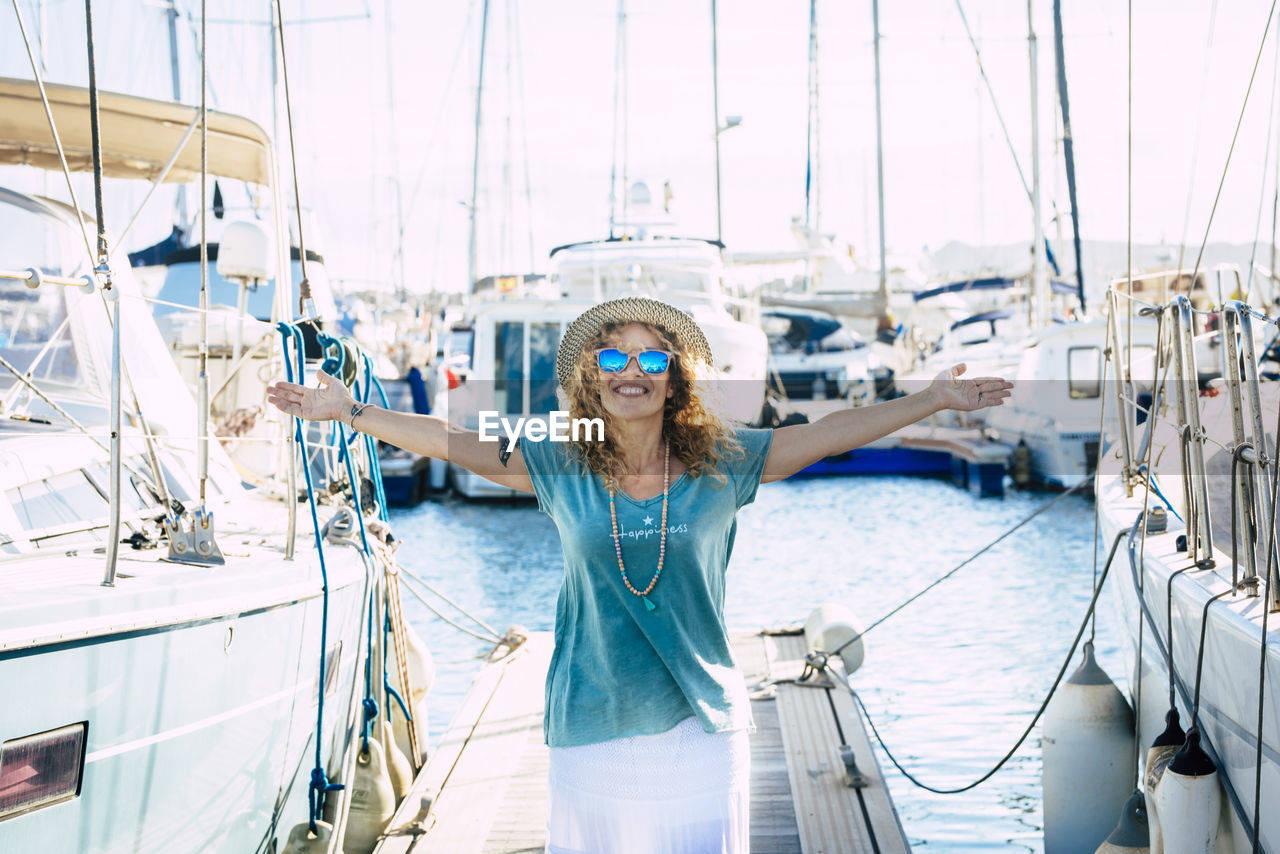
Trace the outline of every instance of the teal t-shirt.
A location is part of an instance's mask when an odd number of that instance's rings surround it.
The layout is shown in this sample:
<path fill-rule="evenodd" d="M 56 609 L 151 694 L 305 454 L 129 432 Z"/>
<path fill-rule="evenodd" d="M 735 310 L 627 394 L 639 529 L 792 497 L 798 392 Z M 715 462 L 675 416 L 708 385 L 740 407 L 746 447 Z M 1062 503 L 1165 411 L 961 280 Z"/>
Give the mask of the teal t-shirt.
<path fill-rule="evenodd" d="M 684 472 L 669 487 L 666 554 L 663 571 L 649 598 L 654 610 L 626 589 L 619 572 L 610 519 L 608 492 L 602 480 L 574 457 L 569 443 L 522 441 L 520 447 L 540 507 L 558 526 L 565 560 L 564 576 L 557 604 L 554 651 L 547 676 L 544 733 L 550 747 L 571 746 L 664 732 L 694 714 L 708 733 L 741 730 L 752 724 L 743 675 L 736 669 L 724 622 L 725 574 L 735 537 L 737 509 L 754 500 L 772 438 L 772 430 L 738 429 L 736 435 L 745 453 L 720 462 L 717 470 L 728 478 L 721 486 L 709 473 L 695 478 Z M 622 554 L 632 586 L 644 591 L 657 568 L 661 536 L 662 494 L 639 502 L 618 490 L 616 508 Z"/>

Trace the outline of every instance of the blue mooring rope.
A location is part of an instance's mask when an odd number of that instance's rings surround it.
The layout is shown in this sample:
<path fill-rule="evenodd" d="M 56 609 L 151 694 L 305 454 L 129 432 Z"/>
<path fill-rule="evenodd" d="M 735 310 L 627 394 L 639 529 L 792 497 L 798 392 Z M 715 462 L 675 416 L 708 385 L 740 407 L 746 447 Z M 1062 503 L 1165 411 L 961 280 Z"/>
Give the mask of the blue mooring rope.
<path fill-rule="evenodd" d="M 345 788 L 343 784 L 328 782 L 324 768 L 322 750 L 325 685 L 329 588 L 323 543 L 310 467 L 308 462 L 306 438 L 301 419 L 294 417 L 295 437 L 302 451 L 303 468 L 318 558 L 322 579 L 322 614 L 316 739 L 315 744 L 315 766 L 312 771 L 308 793 L 309 815 L 309 829 L 315 834 L 327 793 Z M 294 382 L 295 370 L 289 356 L 289 345 L 292 340 L 296 354 L 296 373 L 300 381 L 305 379 L 304 345 L 301 330 L 290 324 L 281 321 L 277 327 L 281 335 L 287 381 Z"/>
<path fill-rule="evenodd" d="M 361 731 L 362 752 L 367 751 L 373 724 L 377 717 L 379 710 L 374 694 L 373 679 L 373 634 L 374 592 L 371 588 L 366 633 L 365 697 L 362 702 L 363 713 Z M 349 449 L 350 442 L 347 437 L 345 425 L 339 420 L 336 425 L 339 438 L 339 455 L 345 466 L 353 504 L 359 527 L 361 544 L 367 558 L 372 560 L 372 551 L 369 545 L 360 498 L 360 491 Z M 338 340 L 321 332 L 317 338 L 327 351 L 331 346 L 337 350 L 337 356 L 326 360 L 324 365 L 328 365 L 331 359 L 336 363 L 338 372 L 342 370 L 345 360 L 345 349 Z M 375 468 L 372 462 L 370 463 L 371 471 Z M 367 387 L 364 396 L 367 400 Z"/>
<path fill-rule="evenodd" d="M 385 522 L 389 521 L 384 485 L 381 473 L 380 466 L 375 464 L 379 458 L 377 451 L 377 441 L 370 435 L 364 434 L 366 445 L 366 452 L 370 463 L 378 506 L 380 519 Z M 388 399 L 380 381 L 372 369 L 372 362 L 367 354 L 362 353 L 365 372 L 365 397 L 363 402 L 368 402 L 372 389 L 377 391 L 383 408 L 389 408 Z"/>

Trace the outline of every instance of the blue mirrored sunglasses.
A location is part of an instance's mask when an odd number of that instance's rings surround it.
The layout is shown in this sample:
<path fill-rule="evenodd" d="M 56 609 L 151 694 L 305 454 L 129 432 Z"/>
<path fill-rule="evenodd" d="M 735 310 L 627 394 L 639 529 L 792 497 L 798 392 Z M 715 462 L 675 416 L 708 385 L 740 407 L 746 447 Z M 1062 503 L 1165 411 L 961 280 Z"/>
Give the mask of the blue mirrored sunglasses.
<path fill-rule="evenodd" d="M 667 371 L 673 354 L 662 350 L 651 349 L 641 351 L 634 356 L 642 372 L 649 374 L 661 374 Z M 607 373 L 618 373 L 625 370 L 633 357 L 629 354 L 615 348 L 604 348 L 596 351 L 597 362 L 601 370 Z"/>

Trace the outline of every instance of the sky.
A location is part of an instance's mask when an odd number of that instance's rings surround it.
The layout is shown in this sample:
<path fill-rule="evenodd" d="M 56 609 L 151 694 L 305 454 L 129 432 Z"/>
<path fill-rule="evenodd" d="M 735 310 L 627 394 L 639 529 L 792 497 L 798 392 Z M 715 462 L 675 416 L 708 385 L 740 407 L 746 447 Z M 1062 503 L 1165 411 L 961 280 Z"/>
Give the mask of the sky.
<path fill-rule="evenodd" d="M 612 173 L 673 187 L 672 211 L 683 234 L 716 237 L 715 163 L 710 4 L 658 0 L 626 2 L 625 75 L 615 76 L 618 4 L 585 0 L 488 0 L 476 223 L 478 273 L 546 271 L 551 246 L 607 235 Z M 466 287 L 481 1 L 362 3 L 283 1 L 300 186 L 312 244 L 329 259 L 330 273 L 350 287 L 405 279 L 410 290 L 460 290 Z M 953 241 L 991 245 L 1032 241 L 1031 206 L 997 118 L 999 108 L 1023 172 L 1030 175 L 1032 130 L 1027 4 L 995 0 L 961 0 L 995 96 L 987 94 L 955 0 L 880 4 L 886 243 L 890 252 L 913 256 Z M 1136 242 L 1187 243 L 1192 254 L 1204 237 L 1256 58 L 1262 56 L 1214 216 L 1210 241 L 1270 241 L 1276 158 L 1266 145 L 1275 99 L 1276 28 L 1261 42 L 1272 4 L 1133 0 L 1132 236 Z M 719 0 L 718 10 L 719 119 L 740 115 L 741 125 L 720 134 L 723 237 L 730 251 L 792 250 L 791 219 L 804 216 L 808 106 L 809 3 L 802 0 Z M 875 91 L 870 0 L 817 0 L 818 93 L 811 219 L 867 265 L 877 264 Z M 1109 0 L 1064 3 L 1065 49 L 1083 238 L 1124 241 L 1128 232 L 1128 4 Z M 272 126 L 271 56 L 266 1 L 209 2 L 209 76 L 213 104 Z M 99 0 L 94 7 L 100 86 L 170 98 L 170 58 L 163 3 Z M 1051 240 L 1069 204 L 1059 151 L 1051 1 L 1034 0 L 1043 221 Z M 46 0 L 48 80 L 84 83 L 83 5 L 76 0 Z M 184 100 L 199 97 L 194 45 L 200 7 L 192 0 L 178 0 Z M 0 12 L 0 75 L 31 77 L 11 8 Z M 150 211 L 131 240 L 142 244 L 167 233 L 171 207 Z M 40 0 L 19 0 L 32 35 L 39 30 Z M 625 120 L 625 157 L 615 141 L 615 112 Z"/>

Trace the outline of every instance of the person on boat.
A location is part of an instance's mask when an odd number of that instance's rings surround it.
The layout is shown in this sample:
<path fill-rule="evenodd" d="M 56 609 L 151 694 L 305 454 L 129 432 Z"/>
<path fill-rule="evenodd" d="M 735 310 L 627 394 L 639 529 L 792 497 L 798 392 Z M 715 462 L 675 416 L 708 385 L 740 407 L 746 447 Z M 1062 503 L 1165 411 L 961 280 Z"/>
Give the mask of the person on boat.
<path fill-rule="evenodd" d="M 566 565 L 555 619 L 555 647 L 546 682 L 544 730 L 550 748 L 548 853 L 691 854 L 749 852 L 750 705 L 743 677 L 733 660 L 724 620 L 725 573 L 734 541 L 737 511 L 754 499 L 760 483 L 784 479 L 822 458 L 851 450 L 943 409 L 973 410 L 1002 404 L 1013 384 L 997 377 L 962 379 L 963 364 L 942 373 L 923 391 L 885 403 L 834 412 L 815 422 L 765 430 L 732 427 L 715 415 L 707 385 L 713 355 L 704 333 L 687 313 L 654 299 L 628 297 L 600 303 L 569 324 L 558 349 L 557 374 L 572 419 L 601 419 L 604 437 L 580 432 L 576 441 L 488 441 L 441 418 L 393 411 L 356 403 L 343 383 L 319 371 L 316 389 L 279 381 L 268 389 L 268 400 L 287 414 L 311 420 L 336 419 L 393 445 L 454 463 L 514 489 L 531 492 L 559 529 Z"/>

